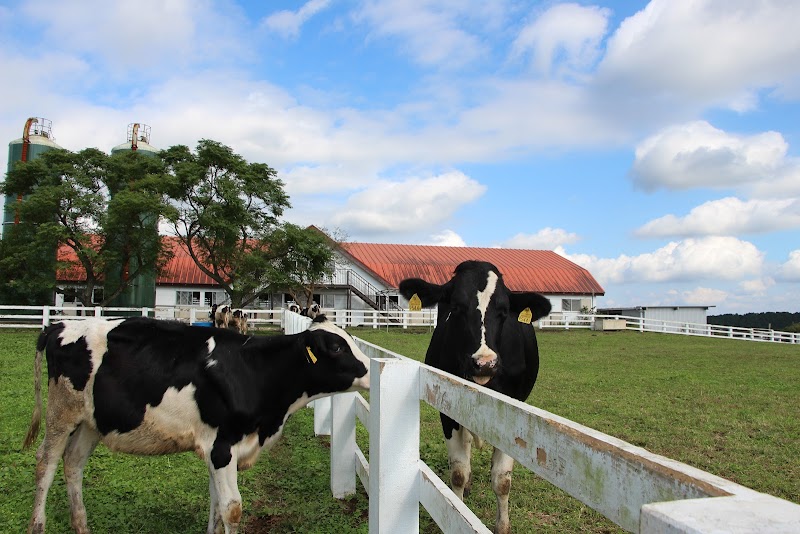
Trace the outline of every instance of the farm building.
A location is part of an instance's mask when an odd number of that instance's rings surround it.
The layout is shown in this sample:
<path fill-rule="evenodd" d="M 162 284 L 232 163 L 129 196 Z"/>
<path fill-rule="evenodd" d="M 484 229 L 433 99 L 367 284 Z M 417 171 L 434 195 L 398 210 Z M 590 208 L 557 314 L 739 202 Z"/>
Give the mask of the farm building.
<path fill-rule="evenodd" d="M 396 289 L 403 278 L 418 277 L 437 283 L 447 282 L 459 262 L 470 259 L 478 259 L 494 263 L 503 274 L 506 285 L 513 291 L 537 291 L 552 300 L 553 312 L 577 313 L 594 308 L 596 297 L 604 295 L 604 290 L 587 270 L 551 251 L 537 250 L 358 243 L 345 243 L 336 248 L 335 271 L 332 277 L 320 283 L 314 293 L 314 299 L 323 309 L 378 310 L 406 309 L 409 305 Z M 156 281 L 155 306 L 175 306 L 206 307 L 226 301 L 226 294 L 217 284 L 197 267 L 187 253 L 180 246 L 174 246 L 174 257 Z M 287 293 L 262 294 L 250 307 L 264 309 L 284 308 L 292 298 Z M 63 288 L 81 284 L 80 269 L 59 271 L 58 279 Z M 56 305 L 74 302 L 74 298 L 58 294 Z"/>
<path fill-rule="evenodd" d="M 636 307 L 613 308 L 599 308 L 596 313 L 603 315 L 616 315 L 639 318 L 651 321 L 661 321 L 676 322 L 696 324 L 707 324 L 707 310 L 714 306 L 634 306 Z"/>

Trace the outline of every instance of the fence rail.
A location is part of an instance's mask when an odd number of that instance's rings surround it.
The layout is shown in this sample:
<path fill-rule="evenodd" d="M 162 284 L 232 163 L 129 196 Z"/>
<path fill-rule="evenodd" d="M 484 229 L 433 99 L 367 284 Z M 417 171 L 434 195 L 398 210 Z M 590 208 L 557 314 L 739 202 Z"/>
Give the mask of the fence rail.
<path fill-rule="evenodd" d="M 357 344 L 371 360 L 370 404 L 359 393 L 347 393 L 314 401 L 316 433 L 331 435 L 331 491 L 339 499 L 355 492 L 357 477 L 369 494 L 369 533 L 418 532 L 420 503 L 445 533 L 489 533 L 488 529 L 430 468 L 420 460 L 420 400 L 450 416 L 514 458 L 517 462 L 602 514 L 625 530 L 650 534 L 660 533 L 765 532 L 783 533 L 800 532 L 800 505 L 764 494 L 665 457 L 435 369 L 357 338 Z M 369 431 L 369 458 L 360 450 L 354 437 L 357 418 Z M 287 317 L 287 333 L 306 327 L 307 323 Z"/>
<path fill-rule="evenodd" d="M 614 315 L 590 315 L 556 312 L 536 322 L 536 326 L 542 329 L 568 329 L 627 330 L 766 342 L 800 344 L 800 333 L 795 333 L 772 330 L 658 320 Z M 117 317 L 138 315 L 179 320 L 192 323 L 209 321 L 209 308 L 200 307 L 162 306 L 151 308 L 88 307 L 70 306 L 18 306 L 0 305 L 0 327 L 39 328 L 62 318 L 79 318 L 89 316 Z M 437 320 L 436 309 L 425 309 L 421 311 L 364 309 L 360 310 L 323 309 L 324 313 L 339 326 L 346 327 L 356 326 L 378 328 L 398 327 L 405 328 L 416 327 L 435 328 Z M 249 324 L 254 327 L 281 325 L 284 309 L 246 309 Z"/>

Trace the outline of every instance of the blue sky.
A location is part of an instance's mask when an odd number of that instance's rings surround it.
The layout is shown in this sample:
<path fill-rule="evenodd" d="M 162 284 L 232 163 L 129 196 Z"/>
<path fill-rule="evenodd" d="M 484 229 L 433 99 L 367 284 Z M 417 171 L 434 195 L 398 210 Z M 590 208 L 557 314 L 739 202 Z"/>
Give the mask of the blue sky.
<path fill-rule="evenodd" d="M 709 312 L 800 311 L 800 96 L 800 1 L 684 0 L 569 2 L 438 0 L 313 0 L 306 2 L 132 1 L 0 2 L 0 139 L 17 140 L 29 115 L 51 119 L 56 143 L 73 151 L 92 146 L 106 150 L 125 141 L 127 124 L 137 121 L 152 126 L 151 144 L 163 148 L 209 138 L 225 143 L 251 161 L 265 162 L 278 170 L 292 199 L 286 220 L 340 230 L 352 241 L 552 249 L 590 270 L 607 291 L 599 306 L 698 304 L 716 306 Z"/>

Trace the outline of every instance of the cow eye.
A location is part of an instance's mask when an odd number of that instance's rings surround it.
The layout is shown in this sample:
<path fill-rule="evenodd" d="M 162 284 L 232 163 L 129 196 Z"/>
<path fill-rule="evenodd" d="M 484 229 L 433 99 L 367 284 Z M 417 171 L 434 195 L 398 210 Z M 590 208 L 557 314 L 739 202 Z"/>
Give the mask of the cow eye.
<path fill-rule="evenodd" d="M 341 353 L 343 349 L 341 345 L 335 345 L 331 347 L 331 353 L 335 355 L 335 354 L 339 354 Z"/>

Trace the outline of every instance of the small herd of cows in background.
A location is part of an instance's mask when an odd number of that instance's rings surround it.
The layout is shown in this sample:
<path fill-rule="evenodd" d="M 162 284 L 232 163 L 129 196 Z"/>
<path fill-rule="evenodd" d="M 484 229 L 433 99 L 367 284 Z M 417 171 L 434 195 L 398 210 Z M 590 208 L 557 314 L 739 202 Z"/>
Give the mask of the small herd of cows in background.
<path fill-rule="evenodd" d="M 213 304 L 209 315 L 214 327 L 230 329 L 238 332 L 241 334 L 247 334 L 248 330 L 248 320 L 247 311 L 242 309 L 233 309 L 227 305 L 221 305 Z M 297 304 L 292 303 L 288 306 L 288 310 L 311 318 L 312 320 L 322 313 L 319 304 L 314 303 L 309 307 L 301 309 Z"/>

